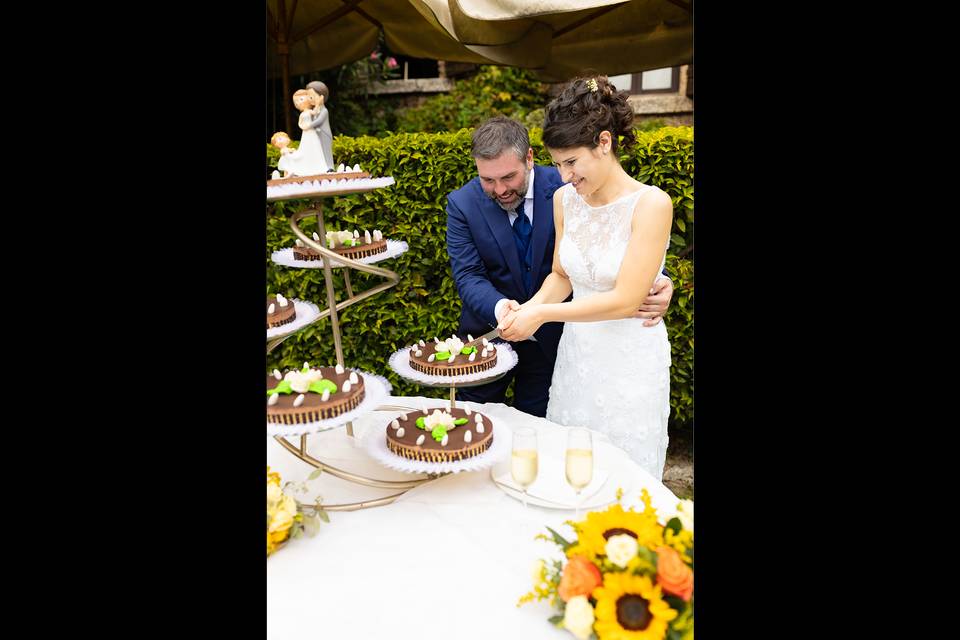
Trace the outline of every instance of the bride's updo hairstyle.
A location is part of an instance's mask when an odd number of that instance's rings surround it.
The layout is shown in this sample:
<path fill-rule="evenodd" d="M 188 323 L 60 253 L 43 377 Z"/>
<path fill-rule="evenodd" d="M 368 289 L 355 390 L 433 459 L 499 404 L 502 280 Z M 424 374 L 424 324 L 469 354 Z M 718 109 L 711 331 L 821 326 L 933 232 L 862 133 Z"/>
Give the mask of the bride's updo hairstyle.
<path fill-rule="evenodd" d="M 563 149 L 579 147 L 596 148 L 599 144 L 600 131 L 608 130 L 612 137 L 612 151 L 616 155 L 619 135 L 624 138 L 618 143 L 628 150 L 636 143 L 633 127 L 634 113 L 627 100 L 630 92 L 617 90 L 605 75 L 589 78 L 577 78 L 565 86 L 559 95 L 546 106 L 542 137 L 543 142 L 548 148 Z"/>

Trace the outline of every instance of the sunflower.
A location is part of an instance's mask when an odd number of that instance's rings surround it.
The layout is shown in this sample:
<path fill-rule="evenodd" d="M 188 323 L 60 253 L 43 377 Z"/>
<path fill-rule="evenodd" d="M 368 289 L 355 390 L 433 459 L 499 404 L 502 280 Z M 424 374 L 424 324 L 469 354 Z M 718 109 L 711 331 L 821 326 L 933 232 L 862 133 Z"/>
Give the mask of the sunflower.
<path fill-rule="evenodd" d="M 583 521 L 573 524 L 578 534 L 578 541 L 567 550 L 567 556 L 582 555 L 595 562 L 599 556 L 604 556 L 607 540 L 614 535 L 623 534 L 629 535 L 637 539 L 639 546 L 654 549 L 664 544 L 663 527 L 657 523 L 656 511 L 652 508 L 648 492 L 644 488 L 642 497 L 645 507 L 643 512 L 637 512 L 632 509 L 624 510 L 619 503 L 601 512 L 589 512 Z"/>
<path fill-rule="evenodd" d="M 665 637 L 669 622 L 678 616 L 678 612 L 670 607 L 661 597 L 661 588 L 653 583 L 647 576 L 616 572 L 611 572 L 604 575 L 604 584 L 593 591 L 592 595 L 597 601 L 595 609 L 596 622 L 594 628 L 600 640 L 661 640 Z"/>

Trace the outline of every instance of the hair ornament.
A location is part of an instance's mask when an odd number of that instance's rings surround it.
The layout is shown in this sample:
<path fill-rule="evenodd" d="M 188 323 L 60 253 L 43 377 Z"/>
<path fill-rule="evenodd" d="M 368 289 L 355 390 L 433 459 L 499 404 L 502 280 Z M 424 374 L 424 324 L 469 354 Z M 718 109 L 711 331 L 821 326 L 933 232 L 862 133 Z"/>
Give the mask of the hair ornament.
<path fill-rule="evenodd" d="M 594 93 L 598 91 L 598 84 L 595 78 L 590 78 L 586 83 L 590 91 Z"/>

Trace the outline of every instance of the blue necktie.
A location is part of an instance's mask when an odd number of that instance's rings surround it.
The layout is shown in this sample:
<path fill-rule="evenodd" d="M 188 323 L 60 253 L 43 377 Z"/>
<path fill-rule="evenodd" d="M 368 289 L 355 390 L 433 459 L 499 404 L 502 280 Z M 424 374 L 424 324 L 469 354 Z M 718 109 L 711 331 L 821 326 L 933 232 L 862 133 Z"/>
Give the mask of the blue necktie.
<path fill-rule="evenodd" d="M 520 261 L 522 272 L 522 279 L 528 296 L 530 292 L 532 279 L 531 270 L 532 249 L 531 245 L 532 225 L 525 214 L 523 208 L 525 204 L 522 198 L 516 210 L 517 217 L 512 226 L 517 250 Z"/>

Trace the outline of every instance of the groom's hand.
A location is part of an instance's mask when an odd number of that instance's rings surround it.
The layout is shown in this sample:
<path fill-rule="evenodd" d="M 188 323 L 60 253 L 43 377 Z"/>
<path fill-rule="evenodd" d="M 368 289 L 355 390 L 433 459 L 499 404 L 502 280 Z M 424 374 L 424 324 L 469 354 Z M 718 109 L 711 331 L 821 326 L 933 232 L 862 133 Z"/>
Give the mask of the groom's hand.
<path fill-rule="evenodd" d="M 655 281 L 650 293 L 643 301 L 638 311 L 634 317 L 640 319 L 646 319 L 642 325 L 649 327 L 655 325 L 661 320 L 669 305 L 674 288 L 671 279 L 665 277 Z"/>
<path fill-rule="evenodd" d="M 543 323 L 539 318 L 535 304 L 531 306 L 522 306 L 516 310 L 511 309 L 500 323 L 498 327 L 502 338 L 511 341 L 518 341 L 525 340 L 536 332 Z"/>

